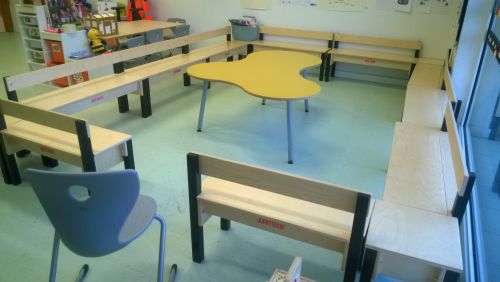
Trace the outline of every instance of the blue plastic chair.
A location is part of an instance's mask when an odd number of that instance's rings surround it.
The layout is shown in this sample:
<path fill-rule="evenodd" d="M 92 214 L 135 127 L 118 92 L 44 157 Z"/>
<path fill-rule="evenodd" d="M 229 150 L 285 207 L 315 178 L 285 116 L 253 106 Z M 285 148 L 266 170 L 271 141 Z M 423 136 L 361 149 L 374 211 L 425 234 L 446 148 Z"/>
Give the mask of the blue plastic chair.
<path fill-rule="evenodd" d="M 166 225 L 162 217 L 156 213 L 156 202 L 150 197 L 139 194 L 140 184 L 138 175 L 135 170 L 129 170 L 102 172 L 72 173 L 53 172 L 28 169 L 26 175 L 55 230 L 50 275 L 50 281 L 54 282 L 56 278 L 59 244 L 61 240 L 73 253 L 86 257 L 98 257 L 112 253 L 126 246 L 144 232 L 151 224 L 154 219 L 158 220 L 161 226 L 158 269 L 157 277 L 159 281 L 163 281 Z M 80 274 L 88 269 L 85 264 Z"/>

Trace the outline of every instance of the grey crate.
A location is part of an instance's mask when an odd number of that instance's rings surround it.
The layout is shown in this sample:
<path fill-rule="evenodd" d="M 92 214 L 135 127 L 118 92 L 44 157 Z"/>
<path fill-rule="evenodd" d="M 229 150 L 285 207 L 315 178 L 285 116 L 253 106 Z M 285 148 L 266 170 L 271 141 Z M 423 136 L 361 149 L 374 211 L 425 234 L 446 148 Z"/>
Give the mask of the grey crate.
<path fill-rule="evenodd" d="M 254 27 L 250 26 L 241 26 L 232 24 L 232 36 L 234 40 L 249 41 L 251 41 L 258 40 L 259 36 L 259 27 L 258 25 Z"/>

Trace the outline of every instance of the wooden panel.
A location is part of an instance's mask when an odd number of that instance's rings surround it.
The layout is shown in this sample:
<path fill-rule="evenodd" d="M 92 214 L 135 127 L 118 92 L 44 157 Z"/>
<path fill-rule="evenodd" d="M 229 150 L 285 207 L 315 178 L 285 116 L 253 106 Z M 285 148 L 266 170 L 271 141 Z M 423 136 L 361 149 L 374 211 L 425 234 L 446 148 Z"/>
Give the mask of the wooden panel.
<path fill-rule="evenodd" d="M 451 104 L 449 102 L 445 113 L 445 120 L 447 128 L 453 163 L 458 191 L 459 195 L 463 196 L 466 186 L 467 181 L 469 176 L 462 148 L 460 144 L 460 139 L 454 117 L 453 112 L 451 108 Z"/>
<path fill-rule="evenodd" d="M 329 52 L 333 55 L 333 60 L 336 60 L 336 56 L 354 57 L 358 57 L 363 58 L 367 60 L 380 60 L 398 62 L 402 62 L 412 64 L 417 62 L 417 58 L 409 56 L 400 55 L 385 53 L 361 50 L 347 49 L 333 49 Z"/>
<path fill-rule="evenodd" d="M 445 60 L 445 63 L 443 71 L 444 81 L 446 89 L 446 93 L 448 97 L 448 99 L 452 102 L 456 102 L 457 100 L 454 89 L 453 84 L 451 79 L 447 60 Z"/>
<path fill-rule="evenodd" d="M 411 258 L 416 260 L 420 263 L 431 265 L 439 268 L 443 268 L 458 272 L 462 272 L 463 269 L 459 226 L 456 218 L 438 214 L 431 212 L 396 204 L 388 201 L 377 200 L 373 211 L 367 238 L 366 243 L 367 248 L 374 249 L 384 253 L 390 254 L 404 258 Z M 411 276 L 407 278 L 411 280 Z"/>
<path fill-rule="evenodd" d="M 76 129 L 75 122 L 80 119 L 76 118 L 66 115 L 62 114 L 39 109 L 29 106 L 20 104 L 20 103 L 7 100 L 0 99 L 0 111 L 4 114 L 8 115 L 43 125 L 61 130 L 71 133 L 76 134 Z"/>
<path fill-rule="evenodd" d="M 231 30 L 229 26 L 222 28 L 205 32 L 200 33 L 187 36 L 186 35 L 187 41 L 188 45 L 189 44 L 209 39 L 220 36 L 223 36 L 231 33 Z"/>
<path fill-rule="evenodd" d="M 378 60 L 372 58 L 354 57 L 338 55 L 335 55 L 332 61 L 335 62 L 341 62 L 355 64 L 366 65 L 386 68 L 397 69 L 408 71 L 409 71 L 410 67 L 410 65 L 406 63 L 394 62 L 390 61 Z"/>
<path fill-rule="evenodd" d="M 443 67 L 439 65 L 419 62 L 416 65 L 408 83 L 408 86 L 412 85 L 413 86 L 423 86 L 441 89 Z"/>
<path fill-rule="evenodd" d="M 409 122 L 417 125 L 428 126 L 433 128 L 440 129 L 443 121 L 444 111 L 447 101 L 446 95 L 439 89 L 430 87 L 409 85 L 406 92 L 402 123 L 406 123 Z"/>
<path fill-rule="evenodd" d="M 315 31 L 296 29 L 282 28 L 278 27 L 260 26 L 259 29 L 259 33 L 262 33 L 272 35 L 292 37 L 299 38 L 313 39 L 320 40 L 333 40 L 333 32 L 325 32 Z"/>
<path fill-rule="evenodd" d="M 252 44 L 256 47 L 265 47 L 269 49 L 275 49 L 292 50 L 305 51 L 309 53 L 320 54 L 327 52 L 329 48 L 328 47 L 324 47 L 304 44 L 300 44 L 284 42 L 272 41 L 263 40 L 261 41 L 253 41 Z"/>
<path fill-rule="evenodd" d="M 198 196 L 198 200 L 201 204 L 199 208 L 201 212 L 215 215 L 234 220 L 255 227 L 287 236 L 292 238 L 338 251 L 343 251 L 345 245 L 350 239 L 354 214 L 334 209 L 324 206 L 251 187 L 207 176 L 202 185 L 202 193 Z"/>
<path fill-rule="evenodd" d="M 446 201 L 447 209 L 447 214 L 451 216 L 454 203 L 456 198 L 458 194 L 458 188 L 455 176 L 455 171 L 454 169 L 452 155 L 448 134 L 441 136 L 440 141 L 441 151 L 441 155 L 443 170 L 445 190 Z"/>
<path fill-rule="evenodd" d="M 390 39 L 374 37 L 362 36 L 343 34 L 335 33 L 335 41 L 353 43 L 376 46 L 397 48 L 406 49 L 418 50 L 422 48 L 422 44 L 420 41 L 410 40 L 406 40 Z"/>
<path fill-rule="evenodd" d="M 395 128 L 393 142 L 388 166 L 383 199 L 388 201 L 443 214 L 447 214 L 446 198 L 444 190 L 444 186 L 440 147 L 440 135 L 447 135 L 437 129 L 424 127 L 411 124 L 397 122 Z"/>
<path fill-rule="evenodd" d="M 330 207 L 354 213 L 356 204 L 357 196 L 358 192 L 345 188 L 317 181 L 275 171 L 269 170 L 232 161 L 221 159 L 199 154 L 200 158 L 200 171 L 202 174 L 242 184 L 271 192 Z"/>

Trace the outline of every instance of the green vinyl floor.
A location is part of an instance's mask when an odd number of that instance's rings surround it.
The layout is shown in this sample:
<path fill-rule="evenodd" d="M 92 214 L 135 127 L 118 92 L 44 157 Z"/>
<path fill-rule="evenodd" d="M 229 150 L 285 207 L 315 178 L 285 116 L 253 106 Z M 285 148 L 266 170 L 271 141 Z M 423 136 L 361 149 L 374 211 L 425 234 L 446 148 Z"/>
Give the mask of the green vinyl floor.
<path fill-rule="evenodd" d="M 263 107 L 258 99 L 246 94 L 237 87 L 213 82 L 207 101 L 203 132 L 195 132 L 201 96 L 201 82 L 193 79 L 192 87 L 183 87 L 181 75 L 171 78 L 161 78 L 152 82 L 152 95 L 153 115 L 145 119 L 141 117 L 138 97 L 129 94 L 130 112 L 119 114 L 116 101 L 111 101 L 76 114 L 93 124 L 133 135 L 136 168 L 140 176 L 142 193 L 152 196 L 157 202 L 158 212 L 167 219 L 166 270 L 175 262 L 180 267 L 176 281 L 266 281 L 276 268 L 287 269 L 295 256 L 303 257 L 302 275 L 318 281 L 341 281 L 341 254 L 239 224 L 234 222 L 229 232 L 221 232 L 218 219 L 212 218 L 205 226 L 205 261 L 201 264 L 192 263 L 191 257 L 186 165 L 186 152 L 196 151 L 346 186 L 370 193 L 376 198 L 381 198 L 392 139 L 394 124 L 402 115 L 405 89 L 364 82 L 338 79 L 328 82 L 319 82 L 322 91 L 310 100 L 310 112 L 305 114 L 303 102 L 295 102 L 293 112 L 295 136 L 295 164 L 287 165 L 286 120 L 286 106 L 284 102 L 270 101 Z M 44 281 L 48 280 L 52 243 L 53 229 L 29 185 L 26 181 L 17 187 L 0 184 L 0 281 Z M 82 263 L 88 263 L 91 269 L 86 281 L 155 281 L 159 227 L 155 222 L 141 237 L 119 252 L 100 258 L 80 258 L 62 246 L 59 259 L 58 281 L 72 281 Z M 18 34 L 0 33 L 0 75 L 4 76 L 28 71 Z M 39 156 L 33 154 L 17 161 L 22 173 L 27 167 L 43 169 Z M 20 99 L 48 90 L 47 86 L 37 86 L 18 91 Z M 61 163 L 55 171 L 79 171 L 76 167 Z M 317 73 L 313 71 L 309 78 L 316 80 Z M 5 99 L 5 90 L 1 89 L 0 94 Z M 124 169 L 121 164 L 113 170 Z"/>

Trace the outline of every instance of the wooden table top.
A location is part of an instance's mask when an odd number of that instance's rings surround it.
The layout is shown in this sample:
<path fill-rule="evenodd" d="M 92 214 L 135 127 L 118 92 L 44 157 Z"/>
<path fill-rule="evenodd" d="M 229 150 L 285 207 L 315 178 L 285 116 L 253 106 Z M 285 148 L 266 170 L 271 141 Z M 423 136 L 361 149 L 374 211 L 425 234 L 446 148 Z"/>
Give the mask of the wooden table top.
<path fill-rule="evenodd" d="M 299 52 L 285 51 L 260 51 L 252 53 L 242 60 L 231 62 L 223 62 L 203 63 L 189 67 L 187 71 L 190 76 L 203 80 L 218 81 L 232 84 L 241 88 L 251 95 L 266 99 L 281 100 L 289 100 L 304 99 L 320 92 L 320 86 L 316 83 L 302 77 L 301 71 L 307 68 L 313 67 L 321 64 L 321 59 L 315 56 Z"/>
<path fill-rule="evenodd" d="M 175 27 L 182 24 L 174 22 L 158 21 L 144 20 L 140 20 L 138 21 L 122 21 L 118 22 L 118 34 L 106 36 L 102 36 L 102 39 L 107 39 L 127 36 L 131 35 L 144 33 L 148 31 L 159 29 L 167 29 Z"/>

